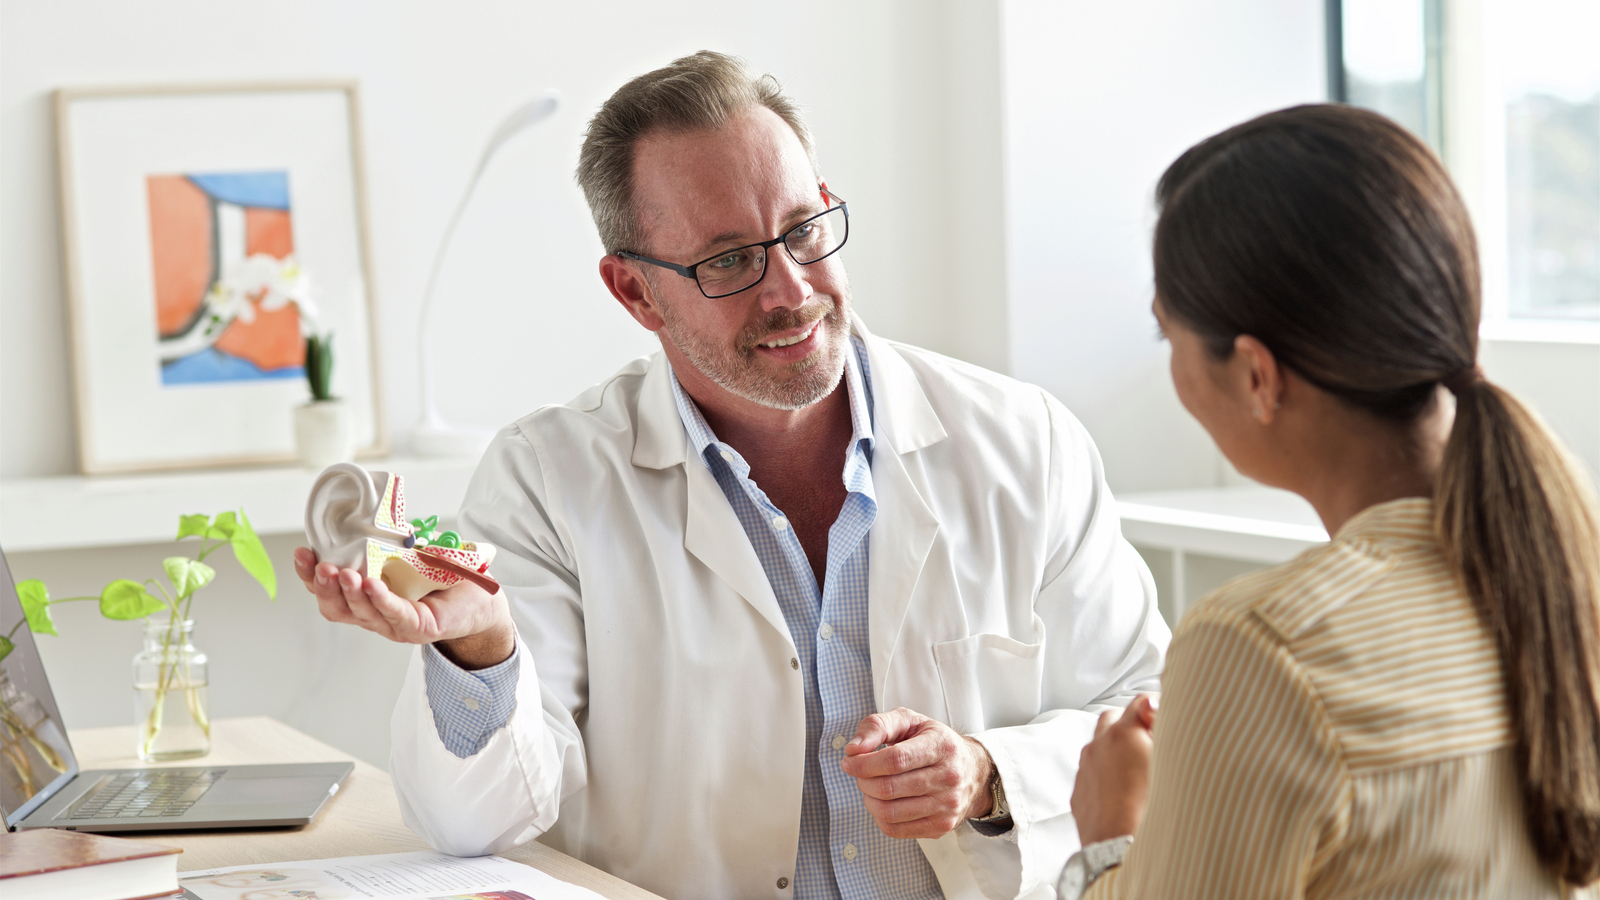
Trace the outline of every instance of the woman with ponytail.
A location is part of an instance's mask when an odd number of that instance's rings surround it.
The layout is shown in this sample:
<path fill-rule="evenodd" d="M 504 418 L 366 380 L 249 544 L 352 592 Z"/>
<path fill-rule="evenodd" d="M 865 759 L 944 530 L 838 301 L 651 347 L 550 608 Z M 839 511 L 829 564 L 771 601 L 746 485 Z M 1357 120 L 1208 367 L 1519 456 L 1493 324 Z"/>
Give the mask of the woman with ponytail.
<path fill-rule="evenodd" d="M 1289 563 L 1229 582 L 1188 611 L 1171 644 L 1159 713 L 1145 700 L 1103 718 L 1096 740 L 1085 749 L 1073 806 L 1084 848 L 1067 866 L 1062 897 L 1122 898 L 1413 897 L 1594 898 L 1600 873 L 1600 530 L 1593 491 L 1577 466 L 1537 417 L 1478 368 L 1479 274 L 1473 233 L 1463 204 L 1438 160 L 1418 140 L 1382 116 L 1350 107 L 1321 105 L 1282 110 L 1229 129 L 1183 153 L 1158 183 L 1154 312 L 1172 347 L 1172 374 L 1179 397 L 1240 472 L 1310 500 L 1334 539 Z"/>

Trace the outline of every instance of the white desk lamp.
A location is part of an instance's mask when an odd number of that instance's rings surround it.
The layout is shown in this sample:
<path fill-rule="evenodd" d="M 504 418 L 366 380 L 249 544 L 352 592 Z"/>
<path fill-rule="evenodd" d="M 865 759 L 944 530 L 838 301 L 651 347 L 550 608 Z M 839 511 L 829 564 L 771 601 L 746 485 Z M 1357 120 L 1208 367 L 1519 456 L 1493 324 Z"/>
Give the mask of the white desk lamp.
<path fill-rule="evenodd" d="M 494 435 L 492 430 L 460 427 L 447 424 L 438 413 L 436 398 L 431 334 L 434 291 L 437 279 L 455 230 L 487 165 L 501 146 L 512 137 L 552 115 L 558 106 L 559 93 L 551 90 L 517 108 L 506 117 L 491 136 L 480 157 L 463 195 L 447 225 L 427 279 L 421 307 L 418 340 L 418 359 L 421 382 L 422 418 L 411 436 L 411 450 L 424 457 L 475 456 L 482 452 Z"/>

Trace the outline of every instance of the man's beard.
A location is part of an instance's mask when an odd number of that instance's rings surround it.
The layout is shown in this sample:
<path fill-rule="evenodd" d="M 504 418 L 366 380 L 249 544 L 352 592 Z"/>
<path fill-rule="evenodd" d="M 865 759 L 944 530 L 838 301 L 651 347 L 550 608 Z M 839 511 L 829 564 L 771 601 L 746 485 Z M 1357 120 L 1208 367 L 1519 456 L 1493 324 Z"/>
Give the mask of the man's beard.
<path fill-rule="evenodd" d="M 797 310 L 780 309 L 742 330 L 731 349 L 694 331 L 669 303 L 660 305 L 666 335 L 701 373 L 732 394 L 761 405 L 782 410 L 800 410 L 830 395 L 842 379 L 848 340 L 848 295 L 841 293 L 841 301 L 818 293 L 812 299 L 820 301 Z M 790 378 L 775 377 L 761 365 L 756 348 L 774 334 L 803 327 L 814 322 L 818 323 L 820 351 L 785 368 Z"/>

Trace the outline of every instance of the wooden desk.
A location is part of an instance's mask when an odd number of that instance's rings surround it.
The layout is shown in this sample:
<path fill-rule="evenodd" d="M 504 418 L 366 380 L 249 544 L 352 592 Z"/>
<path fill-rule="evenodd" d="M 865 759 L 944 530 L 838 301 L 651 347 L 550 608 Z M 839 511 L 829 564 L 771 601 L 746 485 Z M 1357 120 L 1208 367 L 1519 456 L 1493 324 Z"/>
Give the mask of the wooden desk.
<path fill-rule="evenodd" d="M 391 779 L 386 773 L 267 716 L 214 720 L 212 729 L 213 750 L 203 758 L 162 763 L 142 763 L 132 752 L 136 742 L 134 726 L 71 730 L 70 738 L 82 769 L 341 761 L 354 761 L 355 767 L 347 781 L 309 826 L 291 829 L 118 835 L 184 848 L 179 864 L 180 872 L 239 865 L 396 853 L 430 849 L 402 823 Z M 616 900 L 661 900 L 656 895 L 541 844 L 532 842 L 501 855 Z"/>

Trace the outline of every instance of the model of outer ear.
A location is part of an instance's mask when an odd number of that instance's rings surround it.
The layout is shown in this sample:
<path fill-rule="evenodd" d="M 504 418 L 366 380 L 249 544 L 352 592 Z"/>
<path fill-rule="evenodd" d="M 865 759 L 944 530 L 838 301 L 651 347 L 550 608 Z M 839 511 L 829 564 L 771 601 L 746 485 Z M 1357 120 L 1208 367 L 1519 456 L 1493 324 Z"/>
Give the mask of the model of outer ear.
<path fill-rule="evenodd" d="M 413 601 L 467 579 L 493 594 L 500 586 L 487 572 L 496 550 L 486 543 L 461 541 L 451 532 L 433 535 L 433 519 L 406 521 L 403 478 L 395 473 L 370 472 L 352 463 L 339 463 L 326 468 L 315 481 L 306 508 L 306 535 L 319 560 L 356 570 L 363 578 L 378 577 L 397 595 Z"/>

